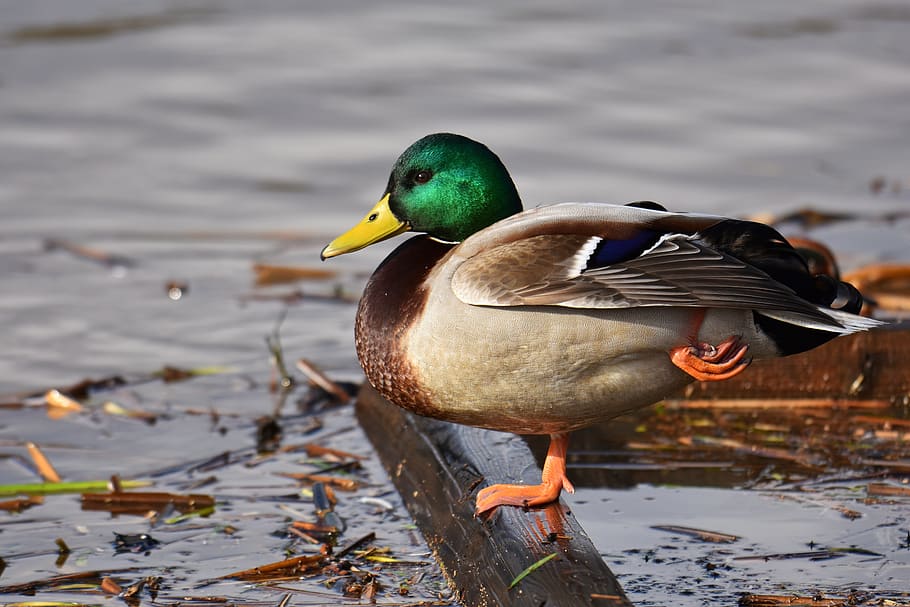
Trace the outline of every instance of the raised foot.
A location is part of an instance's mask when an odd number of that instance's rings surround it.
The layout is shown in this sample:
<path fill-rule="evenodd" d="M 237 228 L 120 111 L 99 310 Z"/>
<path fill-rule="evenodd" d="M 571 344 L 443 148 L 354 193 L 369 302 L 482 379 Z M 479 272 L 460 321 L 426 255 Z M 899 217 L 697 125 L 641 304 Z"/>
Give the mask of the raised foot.
<path fill-rule="evenodd" d="M 510 485 L 502 484 L 486 487 L 477 494 L 475 515 L 480 515 L 500 505 L 531 507 L 546 504 L 557 500 L 562 489 L 574 494 L 574 487 L 567 478 L 565 460 L 568 444 L 568 434 L 551 434 L 547 456 L 543 467 L 541 485 Z"/>
<path fill-rule="evenodd" d="M 751 363 L 751 358 L 745 358 L 749 348 L 748 344 L 742 342 L 738 336 L 731 336 L 716 346 L 704 343 L 698 343 L 686 346 L 679 346 L 670 350 L 669 354 L 673 364 L 696 379 L 702 381 L 718 381 L 731 378 L 739 374 Z"/>

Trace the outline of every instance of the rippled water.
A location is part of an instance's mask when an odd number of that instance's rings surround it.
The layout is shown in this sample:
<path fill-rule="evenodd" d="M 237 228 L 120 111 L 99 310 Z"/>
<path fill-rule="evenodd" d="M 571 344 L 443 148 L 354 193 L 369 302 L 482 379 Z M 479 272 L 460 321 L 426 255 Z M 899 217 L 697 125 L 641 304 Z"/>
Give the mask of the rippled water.
<path fill-rule="evenodd" d="M 411 141 L 431 131 L 457 131 L 483 141 L 499 153 L 511 170 L 527 206 L 563 200 L 658 200 L 674 209 L 746 214 L 811 207 L 858 213 L 866 219 L 817 230 L 814 234 L 832 245 L 847 267 L 874 260 L 907 259 L 910 222 L 878 222 L 882 213 L 906 208 L 910 197 L 907 134 L 910 130 L 910 6 L 905 2 L 810 1 L 718 4 L 714 2 L 462 2 L 455 4 L 296 2 L 36 0 L 0 4 L 0 324 L 5 332 L 0 359 L 0 394 L 71 383 L 86 377 L 149 372 L 166 364 L 187 366 L 224 365 L 267 372 L 263 336 L 272 331 L 285 305 L 243 299 L 253 291 L 252 263 L 315 265 L 325 241 L 360 217 L 382 191 L 392 161 Z M 360 378 L 351 340 L 353 306 L 308 300 L 289 309 L 281 334 L 292 356 L 308 356 L 339 377 Z M 330 262 L 338 279 L 304 286 L 309 291 L 330 294 L 338 283 L 354 294 L 393 243 Z M 132 264 L 109 267 L 46 246 L 48 239 L 62 239 L 127 258 Z M 179 302 L 168 299 L 166 285 L 177 279 L 190 287 Z M 21 439 L 21 430 L 8 420 L 0 430 L 6 439 Z M 32 439 L 44 439 L 55 430 L 37 426 Z M 888 185 L 877 194 L 868 185 L 878 176 Z"/>
<path fill-rule="evenodd" d="M 0 249 L 5 293 L 0 314 L 10 345 L 0 359 L 0 389 L 9 390 L 45 383 L 49 372 L 60 381 L 119 368 L 142 370 L 163 360 L 189 363 L 230 361 L 256 355 L 259 344 L 242 337 L 262 335 L 274 311 L 239 307 L 235 296 L 248 286 L 250 259 L 312 264 L 325 239 L 350 223 L 380 194 L 393 158 L 414 139 L 434 130 L 460 131 L 488 143 L 510 165 L 527 205 L 564 200 L 659 200 L 673 208 L 740 214 L 812 206 L 877 213 L 907 205 L 906 145 L 910 8 L 905 4 L 827 2 L 718 6 L 714 3 L 552 2 L 468 3 L 431 7 L 392 2 L 367 7 L 345 2 L 35 2 L 0 6 L 0 204 L 3 210 Z M 288 319 L 291 338 L 336 367 L 356 372 L 348 341 L 348 317 L 313 306 Z M 140 260 L 136 268 L 120 274 L 41 248 L 47 236 L 71 239 Z M 833 233 L 848 263 L 902 255 L 908 240 L 905 224 L 872 243 Z M 331 263 L 335 269 L 368 271 L 389 248 L 374 249 Z M 193 295 L 176 305 L 163 297 L 162 280 L 189 279 Z M 288 246 L 254 237 L 253 231 L 292 231 L 303 239 Z M 877 175 L 905 186 L 901 192 L 874 196 L 867 185 Z"/>

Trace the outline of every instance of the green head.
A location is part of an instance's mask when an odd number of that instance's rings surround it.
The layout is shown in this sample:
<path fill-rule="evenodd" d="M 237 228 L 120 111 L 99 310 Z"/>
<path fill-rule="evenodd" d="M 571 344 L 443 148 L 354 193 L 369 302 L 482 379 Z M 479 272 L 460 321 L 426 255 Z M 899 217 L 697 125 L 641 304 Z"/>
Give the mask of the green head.
<path fill-rule="evenodd" d="M 458 242 L 499 220 L 521 211 L 521 201 L 509 173 L 499 158 L 483 144 L 457 134 L 439 133 L 426 136 L 410 146 L 395 162 L 385 193 L 379 203 L 351 230 L 336 239 L 323 250 L 323 258 L 353 251 L 408 230 L 424 232 L 440 240 Z"/>

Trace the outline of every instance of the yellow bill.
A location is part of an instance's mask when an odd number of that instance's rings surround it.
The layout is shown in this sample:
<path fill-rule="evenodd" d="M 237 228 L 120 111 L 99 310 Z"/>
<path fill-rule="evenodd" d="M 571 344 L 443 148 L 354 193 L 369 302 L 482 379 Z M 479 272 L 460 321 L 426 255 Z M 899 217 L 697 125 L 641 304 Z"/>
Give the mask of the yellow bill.
<path fill-rule="evenodd" d="M 324 260 L 328 258 L 355 251 L 402 233 L 410 229 L 409 225 L 395 216 L 389 207 L 389 194 L 386 194 L 366 215 L 363 220 L 348 231 L 336 238 L 323 249 L 320 256 Z"/>

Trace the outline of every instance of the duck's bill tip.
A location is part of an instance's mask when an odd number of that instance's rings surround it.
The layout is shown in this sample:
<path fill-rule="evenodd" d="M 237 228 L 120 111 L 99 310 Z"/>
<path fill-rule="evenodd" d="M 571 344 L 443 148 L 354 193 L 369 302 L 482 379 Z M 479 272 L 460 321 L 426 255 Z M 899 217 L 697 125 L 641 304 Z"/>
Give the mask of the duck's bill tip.
<path fill-rule="evenodd" d="M 408 223 L 399 219 L 394 215 L 389 207 L 389 196 L 387 193 L 366 215 L 361 221 L 352 228 L 329 243 L 320 253 L 321 260 L 356 251 L 404 232 L 410 229 Z"/>

